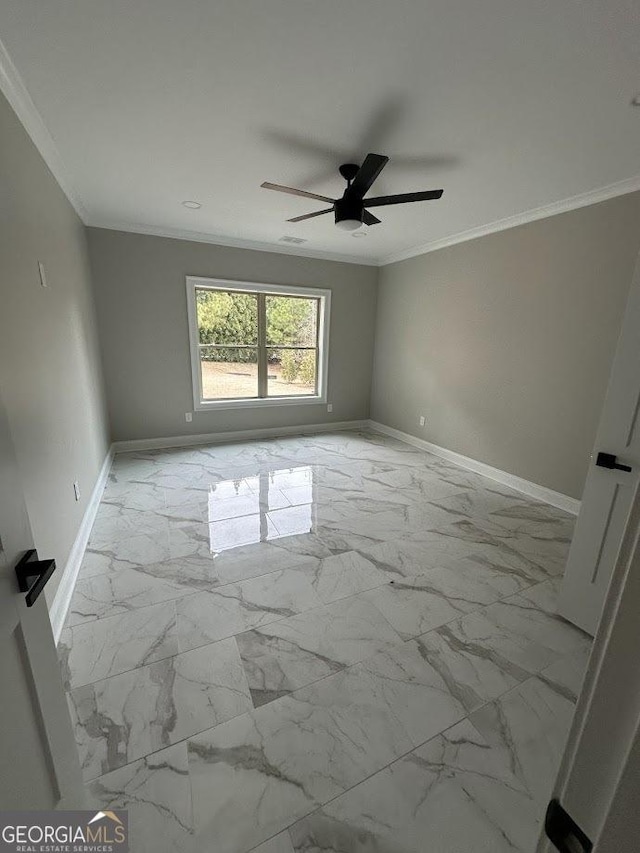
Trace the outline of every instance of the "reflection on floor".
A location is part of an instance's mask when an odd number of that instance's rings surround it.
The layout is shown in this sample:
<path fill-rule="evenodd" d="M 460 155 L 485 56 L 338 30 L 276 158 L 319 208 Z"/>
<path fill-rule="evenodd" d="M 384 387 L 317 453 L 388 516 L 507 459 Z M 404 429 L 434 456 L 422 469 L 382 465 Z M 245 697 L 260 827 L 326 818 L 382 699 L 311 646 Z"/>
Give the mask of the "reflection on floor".
<path fill-rule="evenodd" d="M 390 438 L 355 432 L 117 455 L 95 524 L 60 646 L 60 657 L 91 805 L 129 808 L 134 852 L 282 853 L 496 853 L 533 850 L 588 653 L 589 638 L 554 614 L 555 602 L 574 522 L 564 513 Z"/>

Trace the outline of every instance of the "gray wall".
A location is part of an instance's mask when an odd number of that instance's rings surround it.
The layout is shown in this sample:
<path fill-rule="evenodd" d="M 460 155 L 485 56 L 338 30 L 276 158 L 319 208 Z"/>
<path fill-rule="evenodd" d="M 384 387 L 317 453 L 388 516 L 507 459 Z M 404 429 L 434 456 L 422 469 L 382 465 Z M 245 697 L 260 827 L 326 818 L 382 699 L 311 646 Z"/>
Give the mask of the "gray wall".
<path fill-rule="evenodd" d="M 113 440 L 122 440 L 331 422 L 367 418 L 369 411 L 377 278 L 377 268 L 92 228 L 88 233 L 106 385 Z M 334 404 L 330 415 L 323 404 L 194 412 L 192 423 L 185 423 L 185 413 L 193 408 L 185 282 L 187 275 L 294 285 L 324 287 L 332 290 L 328 400 Z"/>
<path fill-rule="evenodd" d="M 99 363 L 84 227 L 30 140 L 7 101 L 0 94 L 0 389 L 6 406 L 36 545 L 42 557 L 55 557 L 61 569 L 65 564 L 108 447 L 107 425 Z M 60 579 L 60 571 L 47 584 L 47 599 L 50 604 Z M 41 288 L 38 271 L 38 260 L 45 264 L 49 287 Z M 83 500 L 76 504 L 72 481 L 79 480 Z"/>
<path fill-rule="evenodd" d="M 635 193 L 387 266 L 380 271 L 371 418 L 576 498 L 581 496 L 640 239 L 640 193 Z M 426 428 L 418 427 L 419 415 L 426 415 Z"/>

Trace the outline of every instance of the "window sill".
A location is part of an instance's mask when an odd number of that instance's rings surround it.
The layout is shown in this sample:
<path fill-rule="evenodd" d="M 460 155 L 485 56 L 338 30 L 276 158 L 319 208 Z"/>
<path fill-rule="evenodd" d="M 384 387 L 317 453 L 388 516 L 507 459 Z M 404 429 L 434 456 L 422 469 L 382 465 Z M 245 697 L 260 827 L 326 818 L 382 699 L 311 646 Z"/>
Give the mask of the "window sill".
<path fill-rule="evenodd" d="M 311 397 L 278 397 L 254 399 L 228 400 L 202 401 L 197 402 L 193 411 L 213 411 L 223 409 L 230 409 L 257 408 L 281 406 L 293 406 L 326 404 L 326 397 L 320 396 L 315 396 Z"/>

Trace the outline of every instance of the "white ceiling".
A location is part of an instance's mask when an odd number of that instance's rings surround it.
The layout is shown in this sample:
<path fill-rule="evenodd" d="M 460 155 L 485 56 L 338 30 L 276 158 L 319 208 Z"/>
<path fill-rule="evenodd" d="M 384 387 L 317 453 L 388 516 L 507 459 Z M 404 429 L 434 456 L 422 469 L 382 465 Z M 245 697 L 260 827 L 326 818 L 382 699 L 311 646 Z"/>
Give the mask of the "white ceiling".
<path fill-rule="evenodd" d="M 231 0 L 0 0 L 0 31 L 5 48 L 5 86 L 17 101 L 21 80 L 57 149 L 40 133 L 51 164 L 82 205 L 88 224 L 178 235 L 186 233 L 216 242 L 274 244 L 285 234 L 309 239 L 297 252 L 381 262 L 452 240 L 457 234 L 511 217 L 587 193 L 583 201 L 640 188 L 640 109 L 629 104 L 640 88 L 640 4 L 635 0 Z M 294 225 L 285 219 L 323 207 L 318 203 L 261 189 L 264 179 L 337 197 L 345 186 L 336 169 L 343 161 L 360 161 L 369 150 L 391 156 L 373 195 L 444 187 L 443 200 L 376 210 L 383 221 L 360 240 L 336 229 L 330 215 Z M 186 210 L 179 203 L 188 198 L 202 202 L 201 211 Z M 34 111 L 21 104 L 35 127 Z M 556 209 L 579 205 L 580 198 Z"/>

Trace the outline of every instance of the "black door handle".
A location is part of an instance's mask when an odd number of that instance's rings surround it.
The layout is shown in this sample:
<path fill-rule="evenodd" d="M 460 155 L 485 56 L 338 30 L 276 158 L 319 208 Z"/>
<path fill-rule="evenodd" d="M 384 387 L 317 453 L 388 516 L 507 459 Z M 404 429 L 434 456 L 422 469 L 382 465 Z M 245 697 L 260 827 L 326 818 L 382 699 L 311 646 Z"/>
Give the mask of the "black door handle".
<path fill-rule="evenodd" d="M 26 603 L 28 607 L 33 606 L 39 595 L 56 568 L 56 564 L 54 560 L 47 560 L 39 561 L 36 549 L 31 549 L 26 552 L 16 565 L 15 569 L 18 581 L 19 588 L 21 592 L 26 592 Z M 28 578 L 37 577 L 34 583 L 29 586 Z"/>
<path fill-rule="evenodd" d="M 560 853 L 591 853 L 593 846 L 592 842 L 561 805 L 557 799 L 549 801 L 545 817 L 545 831 L 547 836 Z"/>
<path fill-rule="evenodd" d="M 632 469 L 630 466 L 618 463 L 615 455 L 603 452 L 599 452 L 596 459 L 596 465 L 604 468 L 620 470 L 631 473 Z"/>

